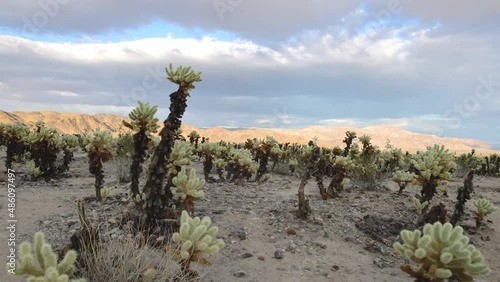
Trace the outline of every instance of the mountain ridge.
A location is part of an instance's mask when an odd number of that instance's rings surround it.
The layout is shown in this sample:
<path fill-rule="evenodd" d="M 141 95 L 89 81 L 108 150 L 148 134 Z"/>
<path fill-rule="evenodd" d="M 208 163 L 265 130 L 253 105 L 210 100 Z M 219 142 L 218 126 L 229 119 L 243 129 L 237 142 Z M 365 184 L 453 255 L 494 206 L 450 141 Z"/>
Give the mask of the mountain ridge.
<path fill-rule="evenodd" d="M 298 129 L 270 129 L 260 128 L 229 130 L 222 127 L 200 128 L 183 123 L 182 129 L 185 136 L 195 129 L 201 136 L 209 137 L 212 142 L 222 140 L 234 142 L 242 142 L 249 138 L 265 138 L 265 136 L 273 136 L 280 142 L 300 143 L 305 144 L 316 137 L 318 145 L 328 147 L 339 146 L 343 147 L 342 141 L 345 135 L 345 131 L 356 131 L 358 137 L 365 134 L 371 136 L 373 144 L 383 148 L 389 140 L 391 145 L 413 152 L 424 149 L 435 144 L 442 144 L 452 151 L 459 152 L 465 152 L 475 149 L 480 153 L 488 154 L 496 151 L 490 144 L 474 139 L 446 137 L 411 132 L 392 125 L 378 125 L 361 128 L 349 126 L 331 126 L 313 125 Z M 65 113 L 52 111 L 22 112 L 18 111 L 10 112 L 0 110 L 0 123 L 17 123 L 33 127 L 37 121 L 44 121 L 46 126 L 55 128 L 61 133 L 75 134 L 92 131 L 98 128 L 109 131 L 115 136 L 128 130 L 122 124 L 122 120 L 129 120 L 125 116 L 110 114 L 87 114 Z"/>

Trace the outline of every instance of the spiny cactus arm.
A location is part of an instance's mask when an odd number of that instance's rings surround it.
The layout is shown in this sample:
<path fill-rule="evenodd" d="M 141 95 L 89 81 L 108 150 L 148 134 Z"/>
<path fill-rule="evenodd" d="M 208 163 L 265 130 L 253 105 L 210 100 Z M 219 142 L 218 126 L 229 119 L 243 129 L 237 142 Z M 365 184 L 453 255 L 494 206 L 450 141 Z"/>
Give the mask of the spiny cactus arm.
<path fill-rule="evenodd" d="M 173 193 L 181 193 L 181 199 L 185 200 L 187 196 L 191 196 L 191 197 L 196 199 L 204 197 L 204 191 L 200 190 L 205 184 L 205 180 L 197 178 L 195 169 L 191 169 L 190 172 L 189 177 L 187 176 L 185 168 L 182 168 L 180 172 L 172 179 L 173 187 L 170 188 Z"/>
<path fill-rule="evenodd" d="M 476 206 L 477 210 L 476 214 L 483 216 L 483 217 L 488 215 L 496 211 L 497 209 L 489 200 L 485 199 L 479 199 L 473 202 L 474 206 Z"/>
<path fill-rule="evenodd" d="M 412 261 L 421 265 L 420 270 L 413 273 L 422 278 L 437 278 L 442 279 L 449 278 L 454 274 L 462 277 L 464 281 L 472 281 L 472 277 L 475 276 L 489 273 L 489 268 L 484 264 L 484 260 L 480 252 L 473 245 L 469 245 L 469 238 L 463 235 L 463 229 L 459 226 L 454 227 L 449 223 L 442 224 L 437 222 L 432 225 L 430 224 L 425 225 L 423 234 L 418 230 L 411 231 L 407 230 L 401 231 L 401 236 L 403 240 L 403 244 L 396 242 L 393 246 L 400 254 L 404 255 Z M 411 270 L 411 268 L 405 267 L 401 269 L 406 272 Z"/>

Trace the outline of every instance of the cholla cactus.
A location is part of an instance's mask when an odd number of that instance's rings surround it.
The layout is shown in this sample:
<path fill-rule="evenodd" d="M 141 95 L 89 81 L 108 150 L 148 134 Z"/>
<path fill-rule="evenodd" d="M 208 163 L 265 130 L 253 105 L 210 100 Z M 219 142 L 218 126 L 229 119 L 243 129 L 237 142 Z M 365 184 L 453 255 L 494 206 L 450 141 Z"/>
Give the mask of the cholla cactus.
<path fill-rule="evenodd" d="M 217 227 L 211 225 L 211 220 L 208 216 L 201 219 L 199 217 L 191 218 L 187 211 L 183 211 L 181 217 L 181 224 L 179 232 L 175 232 L 172 236 L 172 241 L 176 243 L 179 247 L 177 250 L 167 249 L 167 250 L 174 253 L 174 257 L 179 260 L 182 266 L 183 273 L 187 275 L 190 270 L 190 263 L 193 261 L 203 265 L 211 265 L 210 261 L 204 258 L 205 255 L 212 255 L 216 254 L 226 246 L 222 239 L 215 239 L 215 236 L 218 231 Z"/>
<path fill-rule="evenodd" d="M 399 188 L 398 194 L 401 194 L 408 184 L 414 184 L 416 181 L 417 177 L 414 173 L 398 170 L 399 171 L 395 171 L 393 175 L 392 180 L 398 184 Z"/>
<path fill-rule="evenodd" d="M 198 132 L 194 130 L 190 132 L 188 136 L 190 144 L 195 146 L 195 150 L 196 149 L 198 148 L 198 144 L 200 136 Z"/>
<path fill-rule="evenodd" d="M 101 131 L 98 128 L 92 135 L 88 135 L 84 141 L 86 145 L 86 149 L 88 153 L 89 161 L 89 170 L 95 177 L 95 183 L 96 197 L 98 201 L 102 201 L 101 192 L 101 188 L 103 187 L 104 181 L 103 163 L 108 161 L 112 159 L 115 150 L 116 142 L 113 138 L 109 132 Z"/>
<path fill-rule="evenodd" d="M 201 72 L 194 73 L 188 66 L 187 68 L 180 66 L 177 70 L 173 71 L 172 64 L 166 70 L 168 76 L 167 79 L 179 85 L 179 89 L 170 94 L 170 112 L 167 118 L 163 122 L 163 127 L 160 133 L 161 139 L 159 143 L 155 148 L 149 168 L 146 183 L 142 191 L 148 195 L 148 202 L 144 211 L 144 216 L 146 219 L 146 224 L 153 224 L 164 212 L 166 208 L 172 204 L 173 200 L 173 196 L 170 191 L 172 175 L 167 176 L 168 182 L 163 188 L 163 182 L 167 173 L 165 169 L 170 159 L 174 147 L 174 143 L 178 137 L 177 132 L 181 127 L 182 119 L 187 107 L 187 99 L 190 90 L 195 88 L 194 83 L 200 81 Z"/>
<path fill-rule="evenodd" d="M 344 157 L 348 156 L 351 148 L 351 146 L 354 140 L 357 136 L 356 137 L 356 132 L 352 131 L 348 131 L 344 134 L 346 134 L 346 136 L 343 141 L 346 145 L 346 146 L 344 150 L 343 155 Z"/>
<path fill-rule="evenodd" d="M 434 147 L 430 147 L 425 151 L 414 155 L 411 161 L 412 165 L 417 171 L 417 182 L 422 185 L 421 196 L 422 194 L 422 201 L 430 201 L 436 192 L 436 189 L 440 181 L 447 181 L 451 176 L 452 170 L 456 168 L 453 155 L 443 146 L 434 145 Z"/>
<path fill-rule="evenodd" d="M 221 146 L 216 143 L 203 142 L 198 148 L 198 150 L 202 157 L 203 161 L 203 168 L 205 180 L 207 182 L 211 180 L 209 176 L 210 173 L 214 165 L 214 159 L 219 154 L 222 149 Z"/>
<path fill-rule="evenodd" d="M 449 223 L 442 224 L 439 222 L 432 224 L 425 224 L 423 231 L 423 237 L 420 230 L 416 230 L 412 231 L 406 230 L 401 231 L 401 236 L 403 240 L 403 244 L 396 242 L 393 246 L 399 253 L 405 256 L 413 262 L 420 265 L 419 270 L 414 270 L 411 265 L 405 264 L 401 266 L 402 270 L 418 280 L 415 281 L 444 281 L 449 278 L 454 277 L 462 281 L 473 281 L 473 277 L 489 273 L 490 269 L 484 264 L 484 259 L 479 250 L 473 245 L 469 245 L 469 238 L 463 235 L 463 229 L 459 226 L 454 227 Z"/>
<path fill-rule="evenodd" d="M 7 148 L 5 164 L 6 169 L 11 168 L 15 157 L 23 154 L 25 150 L 25 146 L 23 140 L 29 133 L 29 128 L 25 126 L 21 125 L 13 124 L 4 124 L 0 123 L 0 146 L 4 146 Z"/>
<path fill-rule="evenodd" d="M 413 203 L 417 210 L 417 214 L 421 216 L 424 209 L 429 203 L 428 201 L 422 202 L 420 202 L 420 200 L 416 198 L 413 198 Z"/>
<path fill-rule="evenodd" d="M 170 156 L 167 167 L 169 168 L 168 171 L 169 174 L 176 175 L 180 170 L 182 166 L 189 166 L 196 157 L 193 153 L 193 148 L 191 144 L 180 140 L 176 140 L 173 147 L 173 150 Z"/>
<path fill-rule="evenodd" d="M 79 141 L 77 136 L 69 134 L 62 134 L 60 140 L 60 147 L 63 153 L 64 153 L 63 160 L 63 164 L 57 168 L 58 172 L 58 173 L 62 173 L 68 170 L 71 162 L 73 158 L 75 152 L 79 146 Z"/>
<path fill-rule="evenodd" d="M 478 209 L 474 212 L 476 216 L 476 228 L 480 227 L 485 216 L 486 216 L 496 211 L 497 209 L 489 200 L 485 199 L 479 199 L 473 202 L 474 206 Z"/>
<path fill-rule="evenodd" d="M 268 162 L 271 157 L 271 153 L 273 148 L 277 147 L 278 143 L 272 136 L 267 136 L 266 138 L 258 141 L 255 145 L 254 149 L 256 157 L 256 159 L 259 163 L 259 167 L 257 171 L 256 178 L 257 181 L 259 181 L 263 175 L 267 172 L 267 166 Z"/>
<path fill-rule="evenodd" d="M 172 183 L 174 186 L 170 188 L 172 193 L 179 193 L 180 201 L 184 203 L 185 208 L 190 214 L 193 210 L 194 206 L 194 200 L 204 197 L 204 191 L 200 189 L 205 185 L 205 180 L 197 178 L 195 169 L 190 169 L 189 178 L 186 173 L 186 169 L 182 168 L 180 172 L 172 179 Z"/>
<path fill-rule="evenodd" d="M 217 173 L 219 177 L 219 180 L 224 180 L 223 173 L 224 170 L 228 164 L 225 160 L 221 158 L 218 158 L 213 161 L 213 165 L 215 166 Z"/>
<path fill-rule="evenodd" d="M 138 100 L 138 105 L 130 114 L 129 112 L 130 123 L 123 121 L 123 125 L 131 129 L 135 132 L 133 136 L 134 153 L 130 167 L 130 176 L 131 184 L 130 189 L 133 196 L 134 197 L 139 194 L 139 179 L 143 169 L 142 165 L 147 155 L 148 149 L 152 138 L 151 134 L 157 132 L 158 128 L 158 119 L 154 117 L 158 108 L 157 106 L 152 106 L 148 103 L 143 103 Z"/>
<path fill-rule="evenodd" d="M 68 282 L 74 271 L 77 257 L 77 253 L 72 250 L 68 251 L 61 262 L 57 263 L 57 255 L 49 244 L 45 242 L 44 236 L 42 232 L 36 233 L 33 247 L 35 252 L 33 254 L 32 245 L 28 242 L 21 243 L 19 255 L 20 260 L 15 263 L 15 270 L 14 275 L 19 276 L 27 275 L 28 277 L 27 282 Z M 87 280 L 83 279 L 70 280 L 73 282 L 84 282 Z M 12 269 L 8 263 L 8 269 Z"/>
<path fill-rule="evenodd" d="M 349 173 L 354 168 L 354 164 L 352 160 L 348 155 L 347 157 L 341 156 L 336 156 L 332 161 L 331 165 L 332 165 L 334 171 L 334 175 L 328 187 L 328 192 L 331 196 L 335 196 L 342 192 L 344 187 L 343 184 Z M 352 147 L 351 150 L 352 152 Z"/>
<path fill-rule="evenodd" d="M 61 151 L 61 138 L 55 129 L 43 127 L 43 123 L 38 123 L 37 130 L 26 135 L 23 140 L 30 153 L 30 158 L 34 161 L 36 166 L 41 172 L 40 176 L 49 177 L 54 176 L 57 171 L 56 162 L 58 153 Z"/>
<path fill-rule="evenodd" d="M 252 155 L 250 151 L 243 149 L 234 149 L 234 148 L 230 150 L 229 167 L 228 178 L 232 176 L 231 181 L 238 180 L 237 183 L 239 185 L 243 185 L 243 179 L 245 178 L 249 179 L 257 170 L 257 165 L 252 159 Z"/>
<path fill-rule="evenodd" d="M 39 168 L 38 168 L 33 160 L 31 160 L 26 162 L 26 166 L 29 172 L 32 177 L 32 179 L 36 179 L 40 176 L 42 175 L 42 174 Z"/>

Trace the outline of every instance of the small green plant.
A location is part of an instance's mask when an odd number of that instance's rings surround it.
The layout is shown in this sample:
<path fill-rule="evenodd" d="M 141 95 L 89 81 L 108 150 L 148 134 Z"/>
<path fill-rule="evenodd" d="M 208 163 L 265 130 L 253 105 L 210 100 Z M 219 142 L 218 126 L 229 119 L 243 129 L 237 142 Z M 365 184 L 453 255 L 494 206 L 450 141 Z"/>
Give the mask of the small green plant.
<path fill-rule="evenodd" d="M 28 242 L 21 243 L 19 250 L 19 254 L 20 260 L 16 261 L 14 269 L 7 264 L 7 270 L 16 269 L 13 273 L 10 271 L 8 272 L 17 276 L 28 276 L 27 281 L 30 282 L 68 282 L 75 269 L 75 263 L 77 258 L 77 254 L 75 251 L 71 250 L 67 252 L 61 262 L 57 262 L 57 255 L 49 244 L 45 242 L 44 234 L 38 231 L 35 235 L 34 245 Z M 86 282 L 86 280 L 82 278 L 70 281 L 74 282 Z"/>
<path fill-rule="evenodd" d="M 187 211 L 183 211 L 181 215 L 181 224 L 179 232 L 175 232 L 172 236 L 172 241 L 178 245 L 177 249 L 168 248 L 167 251 L 173 254 L 176 259 L 180 262 L 184 276 L 190 274 L 190 266 L 191 262 L 196 262 L 203 265 L 209 265 L 212 263 L 203 256 L 208 255 L 212 255 L 216 254 L 226 246 L 222 239 L 215 239 L 215 236 L 218 231 L 217 227 L 211 225 L 211 220 L 208 216 L 201 219 L 199 217 L 191 218 Z"/>
<path fill-rule="evenodd" d="M 437 222 L 432 225 L 427 223 L 424 227 L 423 233 L 419 230 L 404 230 L 400 233 L 403 240 L 403 244 L 397 242 L 393 244 L 394 249 L 415 263 L 420 265 L 418 269 L 414 270 L 411 265 L 407 264 L 401 265 L 401 270 L 407 273 L 416 279 L 415 281 L 433 281 L 440 282 L 453 277 L 462 281 L 473 281 L 473 277 L 489 273 L 490 269 L 485 264 L 484 259 L 480 251 L 473 245 L 469 244 L 469 238 L 463 234 L 463 229 L 459 226 L 454 227 L 449 223 L 442 224 Z"/>
<path fill-rule="evenodd" d="M 115 189 L 114 187 L 103 187 L 100 192 L 102 200 L 103 201 L 105 201 L 109 196 Z"/>
<path fill-rule="evenodd" d="M 422 215 L 422 213 L 424 209 L 429 203 L 428 201 L 422 202 L 420 202 L 420 200 L 416 198 L 413 198 L 413 202 L 415 207 L 416 207 L 418 216 L 419 215 Z"/>
<path fill-rule="evenodd" d="M 42 174 L 39 168 L 38 168 L 33 160 L 30 160 L 26 162 L 26 166 L 30 175 L 31 175 L 32 179 L 37 179 Z"/>
<path fill-rule="evenodd" d="M 480 227 L 485 216 L 486 216 L 496 211 L 497 209 L 489 200 L 485 199 L 479 199 L 473 202 L 474 206 L 478 209 L 474 212 L 476 216 L 476 228 Z"/>

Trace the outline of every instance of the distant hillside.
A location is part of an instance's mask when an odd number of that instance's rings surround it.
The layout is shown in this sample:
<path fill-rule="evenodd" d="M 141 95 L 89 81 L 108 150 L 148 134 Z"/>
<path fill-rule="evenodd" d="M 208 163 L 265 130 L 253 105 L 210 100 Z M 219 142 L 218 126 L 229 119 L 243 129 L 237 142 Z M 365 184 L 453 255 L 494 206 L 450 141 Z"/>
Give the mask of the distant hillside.
<path fill-rule="evenodd" d="M 219 127 L 214 127 L 206 129 L 201 129 L 184 123 L 182 127 L 185 136 L 194 129 L 202 136 L 208 137 L 213 141 L 223 140 L 237 142 L 242 142 L 249 138 L 263 138 L 267 136 L 274 136 L 279 142 L 306 143 L 316 137 L 320 146 L 331 147 L 338 145 L 343 147 L 342 141 L 346 131 L 356 131 L 359 137 L 365 134 L 372 137 L 372 143 L 383 148 L 389 139 L 392 145 L 412 152 L 423 149 L 434 144 L 443 144 L 452 151 L 461 152 L 469 151 L 473 148 L 482 153 L 490 153 L 494 151 L 491 146 L 483 142 L 472 139 L 439 137 L 434 135 L 419 134 L 407 131 L 394 126 L 380 125 L 362 128 L 325 126 L 311 126 L 300 129 L 253 129 L 229 130 Z M 127 129 L 122 127 L 122 120 L 129 120 L 125 116 L 106 114 L 98 114 L 94 115 L 51 112 L 10 112 L 0 111 L 0 123 L 18 123 L 33 127 L 37 121 L 44 121 L 46 126 L 56 128 L 59 132 L 72 134 L 92 131 L 98 128 L 109 131 L 114 135 Z"/>

